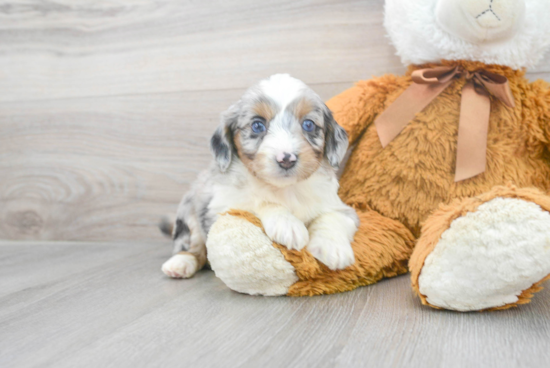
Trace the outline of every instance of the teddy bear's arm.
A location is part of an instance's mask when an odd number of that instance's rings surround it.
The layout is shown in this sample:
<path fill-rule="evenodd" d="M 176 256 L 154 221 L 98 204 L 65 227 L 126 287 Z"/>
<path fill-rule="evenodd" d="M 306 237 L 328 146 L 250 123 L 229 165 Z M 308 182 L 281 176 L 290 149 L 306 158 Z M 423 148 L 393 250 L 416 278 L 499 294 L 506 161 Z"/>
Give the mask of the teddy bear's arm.
<path fill-rule="evenodd" d="M 328 101 L 327 105 L 333 113 L 335 119 L 346 131 L 348 135 L 350 145 L 353 145 L 369 125 L 373 122 L 377 115 L 383 111 L 388 91 L 392 89 L 396 84 L 396 77 L 392 75 L 386 75 L 379 78 L 359 82 L 353 87 L 335 96 Z"/>

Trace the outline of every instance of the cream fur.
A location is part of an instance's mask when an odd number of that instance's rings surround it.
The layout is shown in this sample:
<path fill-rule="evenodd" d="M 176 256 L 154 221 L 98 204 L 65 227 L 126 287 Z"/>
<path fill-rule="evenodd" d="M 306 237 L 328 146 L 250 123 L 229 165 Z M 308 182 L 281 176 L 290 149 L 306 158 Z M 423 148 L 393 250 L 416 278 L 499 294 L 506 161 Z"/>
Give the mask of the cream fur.
<path fill-rule="evenodd" d="M 207 240 L 208 256 L 211 265 L 217 276 L 232 290 L 252 295 L 278 296 L 287 294 L 289 287 L 298 280 L 293 266 L 287 262 L 281 252 L 272 245 L 272 241 L 264 234 L 260 228 L 241 218 L 226 215 L 220 217 L 212 227 Z"/>
<path fill-rule="evenodd" d="M 477 61 L 492 64 L 506 65 L 516 69 L 532 67 L 541 60 L 550 44 L 550 1 L 542 0 L 515 0 L 515 2 L 525 1 L 525 17 L 514 17 L 519 11 L 516 5 L 510 4 L 510 0 L 493 0 L 492 6 L 507 15 L 503 21 L 518 23 L 517 28 L 510 32 L 510 28 L 498 31 L 494 21 L 487 13 L 476 19 L 471 15 L 480 8 L 491 4 L 489 0 L 386 0 L 385 13 L 385 26 L 401 60 L 405 65 L 438 62 L 443 59 Z M 453 13 L 445 17 L 438 15 L 437 10 L 444 8 Z M 437 20 L 441 22 L 456 20 L 455 25 L 443 26 Z"/>
<path fill-rule="evenodd" d="M 550 267 L 550 237 L 547 232 L 550 227 L 550 214 L 535 204 L 518 199 L 504 198 L 497 198 L 479 206 L 476 212 L 471 212 L 453 221 L 449 229 L 444 232 L 436 248 L 426 259 L 419 278 L 419 290 L 427 299 L 430 304 L 443 308 L 461 311 L 471 311 L 501 306 L 516 302 L 520 293 L 546 276 Z"/>

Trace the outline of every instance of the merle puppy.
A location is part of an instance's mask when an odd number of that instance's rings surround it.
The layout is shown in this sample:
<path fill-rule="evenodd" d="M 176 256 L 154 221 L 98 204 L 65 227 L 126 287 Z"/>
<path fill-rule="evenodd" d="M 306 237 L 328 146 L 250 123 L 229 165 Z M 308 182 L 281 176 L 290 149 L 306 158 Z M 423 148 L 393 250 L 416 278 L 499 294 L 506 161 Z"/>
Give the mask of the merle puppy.
<path fill-rule="evenodd" d="M 354 210 L 342 202 L 337 194 L 338 186 L 336 171 L 346 152 L 348 145 L 347 134 L 334 120 L 331 113 L 319 96 L 302 82 L 285 74 L 277 74 L 260 82 L 248 90 L 241 99 L 222 114 L 221 124 L 211 139 L 211 146 L 215 160 L 207 170 L 201 173 L 189 192 L 184 196 L 178 208 L 176 221 L 171 231 L 175 244 L 174 255 L 161 266 L 164 273 L 172 278 L 189 278 L 206 264 L 206 239 L 210 228 L 219 215 L 231 209 L 245 210 L 254 214 L 261 220 L 267 234 L 272 240 L 289 248 L 299 250 L 306 247 L 312 255 L 332 269 L 342 269 L 354 263 L 354 255 L 350 244 L 358 226 L 358 218 Z"/>

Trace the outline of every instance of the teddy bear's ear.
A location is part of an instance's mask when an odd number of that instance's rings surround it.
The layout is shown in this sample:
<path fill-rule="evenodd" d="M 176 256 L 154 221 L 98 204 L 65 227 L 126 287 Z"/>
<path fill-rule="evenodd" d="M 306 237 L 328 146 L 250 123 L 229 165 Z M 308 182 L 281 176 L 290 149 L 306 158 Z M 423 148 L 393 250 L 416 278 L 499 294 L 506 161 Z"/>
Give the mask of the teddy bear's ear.
<path fill-rule="evenodd" d="M 323 113 L 324 117 L 325 135 L 325 155 L 332 167 L 338 168 L 346 153 L 348 146 L 348 136 L 346 132 L 334 119 L 330 110 L 326 105 Z"/>
<path fill-rule="evenodd" d="M 240 103 L 236 103 L 221 115 L 221 122 L 211 139 L 211 150 L 219 167 L 222 172 L 226 171 L 231 163 L 233 152 L 235 149 L 233 138 L 233 127 L 236 125 L 240 108 Z"/>

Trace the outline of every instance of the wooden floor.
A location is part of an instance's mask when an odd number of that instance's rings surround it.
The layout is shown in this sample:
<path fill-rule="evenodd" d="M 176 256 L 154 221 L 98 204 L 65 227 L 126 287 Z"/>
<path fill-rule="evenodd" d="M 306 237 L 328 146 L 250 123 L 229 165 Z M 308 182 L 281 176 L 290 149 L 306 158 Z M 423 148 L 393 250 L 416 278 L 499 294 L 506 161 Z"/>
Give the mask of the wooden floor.
<path fill-rule="evenodd" d="M 232 292 L 210 271 L 202 271 L 191 280 L 170 280 L 158 269 L 170 250 L 170 245 L 156 243 L 74 243 L 0 242 L 0 367 L 117 367 L 424 367 L 544 368 L 550 365 L 550 289 L 540 292 L 531 304 L 516 309 L 490 313 L 457 313 L 433 310 L 422 306 L 412 294 L 408 277 L 399 277 L 351 292 L 328 296 L 295 298 L 283 297 L 253 297 Z"/>

